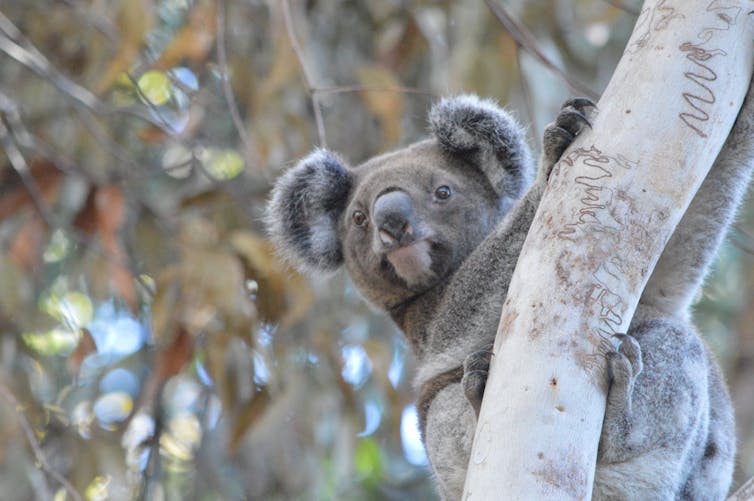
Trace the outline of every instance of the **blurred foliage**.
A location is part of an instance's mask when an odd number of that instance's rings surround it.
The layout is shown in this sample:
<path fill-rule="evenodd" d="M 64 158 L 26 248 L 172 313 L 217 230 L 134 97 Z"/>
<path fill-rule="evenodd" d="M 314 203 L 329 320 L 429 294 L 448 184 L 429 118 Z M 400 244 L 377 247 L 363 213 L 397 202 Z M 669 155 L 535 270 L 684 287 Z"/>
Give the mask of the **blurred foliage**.
<path fill-rule="evenodd" d="M 356 162 L 424 135 L 426 110 L 435 97 L 464 90 L 499 99 L 529 123 L 532 145 L 563 99 L 576 93 L 598 95 L 610 76 L 635 19 L 636 1 L 579 0 L 494 2 L 497 15 L 481 1 L 197 0 L 7 0 L 0 4 L 0 440 L 0 491 L 3 499 L 431 499 L 434 495 L 418 435 L 411 386 L 412 358 L 402 337 L 389 322 L 366 307 L 343 275 L 312 281 L 283 268 L 264 236 L 260 219 L 273 178 L 316 145 L 326 145 Z M 754 474 L 754 276 L 751 247 L 754 212 L 750 206 L 699 302 L 698 321 L 724 363 L 738 410 L 740 446 L 738 479 Z"/>

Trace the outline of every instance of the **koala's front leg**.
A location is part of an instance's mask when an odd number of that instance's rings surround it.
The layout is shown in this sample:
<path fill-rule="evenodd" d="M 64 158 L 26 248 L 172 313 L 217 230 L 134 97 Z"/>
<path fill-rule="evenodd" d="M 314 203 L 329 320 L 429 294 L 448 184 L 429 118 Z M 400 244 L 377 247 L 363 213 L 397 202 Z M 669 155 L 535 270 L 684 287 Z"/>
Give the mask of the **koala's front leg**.
<path fill-rule="evenodd" d="M 564 102 L 559 113 L 554 122 L 546 127 L 543 138 L 543 154 L 540 169 L 545 177 L 549 177 L 550 172 L 555 163 L 559 160 L 565 150 L 575 139 L 580 134 L 584 127 L 592 127 L 587 117 L 587 109 L 597 107 L 589 98 L 573 98 Z"/>
<path fill-rule="evenodd" d="M 478 417 L 487 380 L 491 358 L 493 355 L 492 344 L 486 349 L 469 354 L 464 361 L 463 368 L 463 375 L 461 383 L 465 396 L 474 409 L 476 417 Z"/>
<path fill-rule="evenodd" d="M 632 336 L 625 334 L 619 334 L 615 336 L 620 343 L 616 351 L 607 353 L 608 371 L 610 380 L 601 443 L 604 448 L 609 444 L 623 443 L 629 431 L 629 423 L 633 415 L 632 403 L 633 391 L 636 379 L 643 369 L 642 356 L 640 345 Z"/>

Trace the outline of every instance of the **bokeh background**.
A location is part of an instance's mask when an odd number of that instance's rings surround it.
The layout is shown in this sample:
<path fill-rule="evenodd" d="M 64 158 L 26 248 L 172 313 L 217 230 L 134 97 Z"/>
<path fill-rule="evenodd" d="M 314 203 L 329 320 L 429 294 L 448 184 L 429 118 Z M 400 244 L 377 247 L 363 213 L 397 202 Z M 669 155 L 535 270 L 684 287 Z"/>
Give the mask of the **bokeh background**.
<path fill-rule="evenodd" d="M 426 113 L 433 100 L 450 93 L 473 92 L 497 99 L 528 124 L 531 147 L 539 148 L 539 134 L 565 98 L 576 95 L 598 96 L 611 75 L 641 7 L 636 0 L 420 0 L 339 1 L 330 0 L 2 0 L 0 7 L 0 500 L 129 499 L 394 500 L 435 498 L 418 434 L 411 387 L 413 360 L 405 342 L 390 322 L 365 305 L 343 275 L 309 280 L 285 268 L 273 254 L 260 220 L 274 178 L 316 146 L 327 145 L 354 163 L 416 140 L 426 134 Z M 740 451 L 735 482 L 754 474 L 754 209 L 750 203 L 729 238 L 696 307 L 696 321 L 722 362 L 737 407 Z"/>

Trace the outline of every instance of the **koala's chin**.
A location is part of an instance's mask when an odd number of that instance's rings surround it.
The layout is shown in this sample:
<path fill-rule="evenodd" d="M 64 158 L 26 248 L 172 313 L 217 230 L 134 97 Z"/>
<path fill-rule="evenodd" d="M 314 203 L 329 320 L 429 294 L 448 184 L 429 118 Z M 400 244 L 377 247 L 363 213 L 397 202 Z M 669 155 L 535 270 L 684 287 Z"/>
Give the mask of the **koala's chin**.
<path fill-rule="evenodd" d="M 431 243 L 427 240 L 422 240 L 412 244 L 394 249 L 386 254 L 386 259 L 392 266 L 397 276 L 404 280 L 408 288 L 414 289 L 423 285 L 433 284 L 437 280 L 437 275 L 432 269 Z"/>

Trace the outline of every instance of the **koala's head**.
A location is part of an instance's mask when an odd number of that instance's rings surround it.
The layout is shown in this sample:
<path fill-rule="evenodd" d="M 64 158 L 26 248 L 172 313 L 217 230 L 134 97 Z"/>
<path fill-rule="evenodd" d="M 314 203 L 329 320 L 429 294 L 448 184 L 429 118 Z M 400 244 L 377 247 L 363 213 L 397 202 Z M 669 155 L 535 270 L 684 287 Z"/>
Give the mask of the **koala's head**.
<path fill-rule="evenodd" d="M 356 167 L 348 167 L 337 155 L 321 149 L 314 151 L 278 180 L 268 207 L 267 222 L 271 238 L 285 258 L 302 271 L 333 271 L 344 265 L 358 289 L 369 301 L 385 309 L 390 309 L 446 280 L 481 242 L 529 184 L 533 170 L 522 130 L 511 116 L 491 102 L 467 95 L 441 100 L 429 113 L 431 137 L 394 152 L 376 157 Z"/>

